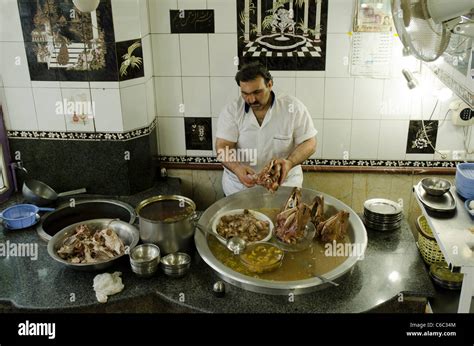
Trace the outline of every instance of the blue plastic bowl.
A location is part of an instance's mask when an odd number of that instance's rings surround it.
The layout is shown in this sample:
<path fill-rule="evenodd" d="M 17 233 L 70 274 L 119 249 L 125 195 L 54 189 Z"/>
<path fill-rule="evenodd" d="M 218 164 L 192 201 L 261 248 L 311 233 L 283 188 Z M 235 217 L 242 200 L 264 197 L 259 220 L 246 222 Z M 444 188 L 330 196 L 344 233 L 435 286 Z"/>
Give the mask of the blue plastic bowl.
<path fill-rule="evenodd" d="M 10 207 L 6 209 L 0 214 L 0 218 L 3 219 L 5 226 L 10 229 L 19 229 L 29 227 L 36 223 L 36 216 L 39 211 L 53 211 L 53 208 L 40 208 L 34 205 L 30 204 L 19 204 Z"/>

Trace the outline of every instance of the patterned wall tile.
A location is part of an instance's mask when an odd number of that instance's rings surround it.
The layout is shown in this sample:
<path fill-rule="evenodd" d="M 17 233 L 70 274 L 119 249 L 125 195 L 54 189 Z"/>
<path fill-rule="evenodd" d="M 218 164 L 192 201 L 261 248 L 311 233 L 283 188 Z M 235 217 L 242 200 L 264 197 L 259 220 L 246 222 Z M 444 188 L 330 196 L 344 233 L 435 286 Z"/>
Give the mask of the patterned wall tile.
<path fill-rule="evenodd" d="M 171 33 L 215 33 L 214 16 L 214 10 L 170 10 L 170 17 Z"/>

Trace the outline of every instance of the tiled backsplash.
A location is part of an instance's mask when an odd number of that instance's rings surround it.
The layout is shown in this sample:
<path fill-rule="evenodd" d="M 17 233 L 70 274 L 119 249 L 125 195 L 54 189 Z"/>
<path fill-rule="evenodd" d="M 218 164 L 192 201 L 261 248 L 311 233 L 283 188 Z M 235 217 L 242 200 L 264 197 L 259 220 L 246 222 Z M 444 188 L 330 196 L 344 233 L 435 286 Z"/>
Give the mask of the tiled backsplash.
<path fill-rule="evenodd" d="M 439 150 L 464 150 L 462 128 L 453 126 L 450 113 L 444 120 L 450 102 L 455 98 L 439 102 L 434 110 L 437 98 L 431 92 L 410 91 L 401 71 L 407 64 L 401 53 L 402 47 L 397 37 L 392 35 L 393 45 L 391 73 L 388 79 L 352 77 L 348 63 L 351 52 L 351 29 L 354 0 L 329 0 L 328 5 L 326 60 L 325 71 L 293 70 L 288 71 L 272 70 L 275 90 L 293 95 L 300 99 L 308 108 L 318 131 L 318 149 L 312 158 L 334 159 L 425 160 L 440 160 L 439 153 L 407 153 L 407 143 L 413 139 L 408 138 L 411 121 L 426 120 L 438 120 L 440 126 L 435 146 Z M 220 110 L 240 94 L 234 78 L 237 71 L 236 58 L 238 54 L 238 25 L 239 21 L 237 0 L 214 0 L 187 2 L 177 0 L 155 1 L 149 0 L 150 22 L 153 51 L 154 74 L 159 130 L 160 154 L 164 156 L 202 156 L 215 155 L 215 151 L 200 154 L 186 149 L 183 117 L 211 117 L 214 130 Z M 170 10 L 205 9 L 214 10 L 215 26 L 214 34 L 193 33 L 179 34 L 172 33 L 169 16 Z M 416 71 L 415 76 L 432 90 L 440 90 L 444 86 L 424 65 L 420 73 Z M 419 70 L 419 65 L 409 60 L 407 65 Z M 466 159 L 474 159 L 473 154 Z"/>
<path fill-rule="evenodd" d="M 66 81 L 59 78 L 53 81 L 31 81 L 17 0 L 3 0 L 0 29 L 0 101 L 5 109 L 7 128 L 11 130 L 121 133 L 148 126 L 158 115 L 158 142 L 162 156 L 214 156 L 215 150 L 194 150 L 186 147 L 185 118 L 203 117 L 212 124 L 213 142 L 218 116 L 224 105 L 239 96 L 239 90 L 234 80 L 238 67 L 239 17 L 237 2 L 242 0 L 101 0 L 101 6 L 110 2 L 115 46 L 118 72 L 125 52 L 134 42 L 141 42 L 141 47 L 131 51 L 131 55 L 142 58 L 143 76 L 132 71 L 114 81 Z M 327 25 L 323 28 L 325 70 L 297 69 L 272 71 L 276 92 L 286 92 L 302 100 L 308 108 L 318 131 L 318 148 L 312 159 L 389 160 L 439 160 L 439 153 L 406 153 L 410 121 L 437 120 L 439 127 L 436 142 L 437 150 L 464 150 L 463 128 L 454 126 L 447 111 L 453 98 L 437 103 L 433 92 L 410 91 L 401 73 L 402 68 L 408 66 L 401 54 L 401 45 L 397 37 L 392 35 L 393 47 L 390 79 L 353 77 L 350 72 L 352 18 L 354 0 L 322 0 L 322 21 L 327 20 Z M 66 98 L 94 103 L 94 118 L 75 122 L 72 115 L 57 115 L 53 104 Z M 172 17 L 183 15 L 209 15 L 207 24 L 193 31 L 192 27 L 172 31 Z M 415 76 L 432 90 L 440 90 L 444 85 L 426 68 L 409 62 Z M 313 25 L 318 12 L 317 8 L 310 7 L 309 26 Z M 175 18 L 174 26 L 180 22 Z M 467 159 L 474 159 L 472 153 Z"/>

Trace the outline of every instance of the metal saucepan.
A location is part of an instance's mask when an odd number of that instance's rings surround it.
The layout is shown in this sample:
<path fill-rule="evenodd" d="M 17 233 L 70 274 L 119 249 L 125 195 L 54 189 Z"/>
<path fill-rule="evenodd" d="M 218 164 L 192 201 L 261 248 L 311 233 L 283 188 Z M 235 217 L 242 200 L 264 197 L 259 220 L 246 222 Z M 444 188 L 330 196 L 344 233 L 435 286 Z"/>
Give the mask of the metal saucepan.
<path fill-rule="evenodd" d="M 63 192 L 58 194 L 51 187 L 44 183 L 40 181 L 31 179 L 24 182 L 22 189 L 23 197 L 29 202 L 39 206 L 42 206 L 50 204 L 56 201 L 60 197 L 68 196 L 87 192 L 85 188 Z"/>

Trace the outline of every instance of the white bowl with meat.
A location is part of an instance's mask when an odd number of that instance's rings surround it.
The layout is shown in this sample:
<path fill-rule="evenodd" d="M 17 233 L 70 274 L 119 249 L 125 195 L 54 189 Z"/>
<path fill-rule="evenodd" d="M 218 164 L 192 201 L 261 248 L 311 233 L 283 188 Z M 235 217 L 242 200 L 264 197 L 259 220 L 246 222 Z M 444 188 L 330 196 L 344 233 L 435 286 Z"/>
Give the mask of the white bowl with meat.
<path fill-rule="evenodd" d="M 236 209 L 219 213 L 215 216 L 212 225 L 212 231 L 216 233 L 227 240 L 233 237 L 237 236 L 245 240 L 248 244 L 260 242 L 265 242 L 270 240 L 272 236 L 274 226 L 272 220 L 266 215 L 257 211 L 248 209 Z M 219 239 L 220 242 L 225 245 L 223 240 Z"/>

